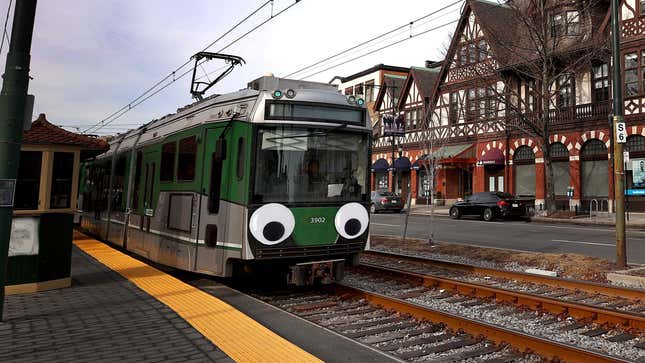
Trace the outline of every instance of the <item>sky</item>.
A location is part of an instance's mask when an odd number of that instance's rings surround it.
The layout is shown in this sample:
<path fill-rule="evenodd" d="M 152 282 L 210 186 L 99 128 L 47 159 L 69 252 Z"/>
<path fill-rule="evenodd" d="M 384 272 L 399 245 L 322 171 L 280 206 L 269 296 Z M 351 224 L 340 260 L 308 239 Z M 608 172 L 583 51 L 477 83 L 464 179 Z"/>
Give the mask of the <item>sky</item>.
<path fill-rule="evenodd" d="M 50 122 L 83 131 L 129 103 L 260 6 L 266 0 L 194 0 L 187 2 L 167 0 L 40 0 L 37 7 L 32 47 L 30 93 L 35 95 L 34 120 L 39 113 L 46 113 Z M 249 81 L 269 73 L 281 77 L 446 6 L 456 0 L 401 0 L 397 2 L 381 0 L 301 0 L 297 4 L 225 50 L 224 53 L 241 56 L 246 62 L 210 90 L 207 94 L 232 92 L 244 88 Z M 347 76 L 380 63 L 399 66 L 423 66 L 426 60 L 441 60 L 456 23 L 452 23 L 388 48 L 308 78 L 313 81 L 328 82 L 336 75 Z M 124 131 L 176 111 L 178 107 L 191 103 L 189 74 L 95 133 L 101 135 Z M 377 44 L 362 48 L 320 68 L 298 74 L 295 78 L 301 78 L 338 63 L 437 26 L 457 20 L 462 6 L 461 2 L 445 10 L 413 24 L 412 31 L 408 27 L 383 39 Z M 271 16 L 271 6 L 267 5 L 254 16 L 208 50 L 215 52 Z M 197 70 L 202 74 L 215 71 L 223 66 L 222 61 L 212 61 Z M 291 4 L 296 0 L 273 0 L 273 15 Z M 3 20 L 10 0 L 0 0 L 0 12 Z M 8 46 L 4 43 L 0 57 L 4 63 Z M 11 31 L 12 7 L 7 32 Z M 191 68 L 185 66 L 180 73 Z"/>

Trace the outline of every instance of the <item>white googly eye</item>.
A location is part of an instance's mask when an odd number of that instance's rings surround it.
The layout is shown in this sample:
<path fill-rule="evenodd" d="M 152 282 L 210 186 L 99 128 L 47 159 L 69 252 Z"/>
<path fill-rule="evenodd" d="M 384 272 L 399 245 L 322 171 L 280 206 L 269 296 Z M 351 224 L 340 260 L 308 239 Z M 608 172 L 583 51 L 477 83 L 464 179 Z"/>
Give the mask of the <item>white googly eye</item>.
<path fill-rule="evenodd" d="M 340 208 L 336 214 L 334 222 L 335 222 L 335 227 L 339 235 L 347 239 L 353 239 L 363 234 L 367 228 L 369 223 L 369 215 L 366 209 L 360 203 L 348 203 Z"/>
<path fill-rule="evenodd" d="M 283 205 L 276 203 L 271 203 L 263 206 L 256 210 L 252 215 L 249 222 L 249 230 L 256 239 L 263 244 L 268 245 L 274 245 L 282 242 L 292 234 L 295 226 L 295 219 L 291 211 Z"/>

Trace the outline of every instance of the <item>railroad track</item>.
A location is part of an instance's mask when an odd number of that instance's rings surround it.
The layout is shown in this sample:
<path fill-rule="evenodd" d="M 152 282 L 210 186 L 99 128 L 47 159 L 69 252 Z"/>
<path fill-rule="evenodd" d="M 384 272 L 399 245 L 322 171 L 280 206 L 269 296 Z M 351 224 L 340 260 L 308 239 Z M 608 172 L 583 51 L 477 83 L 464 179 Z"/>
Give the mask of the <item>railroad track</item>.
<path fill-rule="evenodd" d="M 406 266 L 401 256 L 381 255 L 365 254 L 360 267 L 349 269 L 345 280 L 325 292 L 314 292 L 281 296 L 257 296 L 268 302 L 404 361 L 462 362 L 498 362 L 554 360 L 573 362 L 645 362 L 645 344 L 642 327 L 644 315 L 627 309 L 641 306 L 634 298 L 626 305 L 617 287 L 609 300 L 598 294 L 596 284 L 587 284 L 584 294 L 580 290 L 572 290 L 579 299 L 593 292 L 595 301 L 604 303 L 594 305 L 575 298 L 559 299 L 568 296 L 563 289 L 551 289 L 551 296 L 533 294 L 528 291 L 541 290 L 538 285 L 522 289 L 516 286 L 526 283 L 508 277 L 482 278 L 477 284 L 460 269 L 454 269 L 446 273 L 445 269 L 427 266 L 427 261 L 421 261 L 434 272 L 440 271 L 445 276 L 431 276 L 419 266 Z M 505 284 L 513 281 L 510 289 Z M 458 280 L 459 275 L 468 281 Z M 417 271 L 405 271 L 406 267 Z"/>
<path fill-rule="evenodd" d="M 581 320 L 604 324 L 612 324 L 639 332 L 645 332 L 645 292 L 640 290 L 616 287 L 595 283 L 480 267 L 384 252 L 368 251 L 361 258 L 361 266 L 365 269 L 374 269 L 378 271 L 385 271 L 395 277 L 415 280 L 424 286 L 445 289 L 462 295 L 488 298 L 558 315 L 563 314 Z"/>
<path fill-rule="evenodd" d="M 645 347 L 641 341 L 643 334 L 633 334 L 615 327 L 577 320 L 564 316 L 526 309 L 492 299 L 460 294 L 456 291 L 419 284 L 415 279 L 392 275 L 389 271 L 361 267 L 348 271 L 346 278 L 339 288 L 358 298 L 364 299 L 372 304 L 410 315 L 418 319 L 427 319 L 434 322 L 440 322 L 455 331 L 462 331 L 476 337 L 483 336 L 493 343 L 499 344 L 505 342 L 520 351 L 532 351 L 548 360 L 562 360 L 568 362 L 624 362 L 645 361 Z"/>
<path fill-rule="evenodd" d="M 542 357 L 532 354 L 523 354 L 505 344 L 497 344 L 487 339 L 450 328 L 445 324 L 436 322 L 423 318 L 419 319 L 409 312 L 402 312 L 388 304 L 372 300 L 377 296 L 367 292 L 336 284 L 333 288 L 315 292 L 295 293 L 280 295 L 262 293 L 254 295 L 264 301 L 338 333 L 344 336 L 380 351 L 394 361 L 463 362 L 487 362 L 491 363 L 518 362 L 536 363 L 542 361 Z"/>

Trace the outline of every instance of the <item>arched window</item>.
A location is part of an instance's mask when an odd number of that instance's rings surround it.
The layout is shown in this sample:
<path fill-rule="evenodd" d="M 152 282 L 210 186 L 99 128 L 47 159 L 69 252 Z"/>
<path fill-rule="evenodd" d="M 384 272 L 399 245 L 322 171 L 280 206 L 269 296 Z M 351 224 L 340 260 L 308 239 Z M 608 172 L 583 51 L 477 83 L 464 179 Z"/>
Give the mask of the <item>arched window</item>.
<path fill-rule="evenodd" d="M 583 198 L 604 198 L 608 197 L 608 151 L 606 145 L 601 140 L 595 139 L 591 139 L 585 143 L 582 147 L 580 155 L 581 163 L 581 190 Z"/>
<path fill-rule="evenodd" d="M 581 152 L 581 159 L 589 160 L 593 159 L 594 160 L 602 159 L 607 160 L 608 158 L 608 150 L 606 145 L 601 140 L 595 139 L 591 139 L 585 143 L 582 147 Z"/>
<path fill-rule="evenodd" d="M 641 135 L 631 135 L 627 138 L 627 142 L 625 146 L 625 151 L 631 152 L 630 153 L 630 158 L 632 155 L 632 153 L 637 153 L 641 152 L 645 153 L 645 137 Z"/>
<path fill-rule="evenodd" d="M 520 197 L 535 197 L 536 182 L 535 163 L 535 155 L 532 148 L 525 146 L 520 146 L 515 152 L 513 157 L 514 171 L 515 194 Z"/>
<path fill-rule="evenodd" d="M 550 145 L 550 152 L 552 164 L 554 192 L 556 196 L 566 196 L 567 188 L 570 182 L 569 165 L 569 153 L 567 148 L 562 142 L 555 142 Z"/>

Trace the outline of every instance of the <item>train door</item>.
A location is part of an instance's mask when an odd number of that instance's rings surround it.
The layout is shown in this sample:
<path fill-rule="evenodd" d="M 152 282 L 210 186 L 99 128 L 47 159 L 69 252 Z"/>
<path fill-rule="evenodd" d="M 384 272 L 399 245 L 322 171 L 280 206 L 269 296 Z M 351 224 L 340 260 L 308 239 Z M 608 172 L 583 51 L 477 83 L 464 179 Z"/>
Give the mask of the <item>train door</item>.
<path fill-rule="evenodd" d="M 151 151 L 144 154 L 143 167 L 144 176 L 143 195 L 143 202 L 142 215 L 139 228 L 145 232 L 150 232 L 151 219 L 154 217 L 157 200 L 155 200 L 156 196 L 155 189 L 157 177 L 157 168 L 159 152 L 157 151 Z"/>
<path fill-rule="evenodd" d="M 226 141 L 222 141 L 221 137 L 225 127 L 221 127 L 205 130 L 204 140 L 205 140 L 202 168 L 202 200 L 200 210 L 200 219 L 198 235 L 198 240 L 203 240 L 205 244 L 198 244 L 195 265 L 195 270 L 222 275 L 224 271 L 225 257 L 224 249 L 217 247 L 217 240 L 223 240 L 228 228 L 227 217 L 227 210 L 220 209 L 220 198 L 222 186 L 226 181 L 222 179 L 225 168 Z"/>

